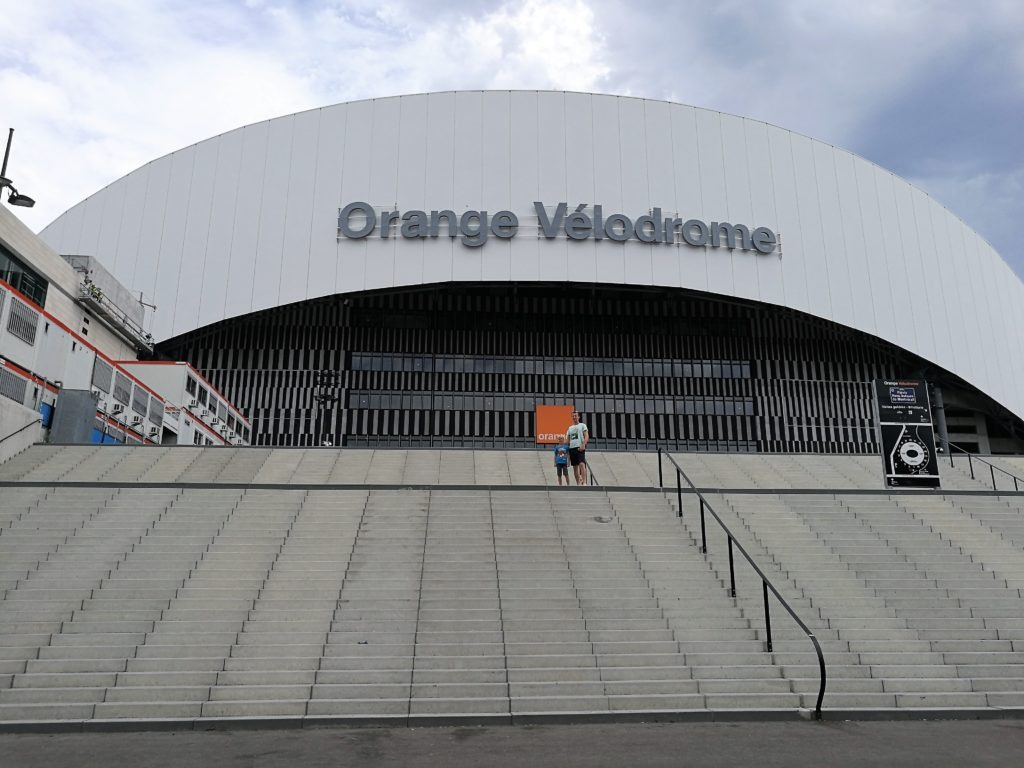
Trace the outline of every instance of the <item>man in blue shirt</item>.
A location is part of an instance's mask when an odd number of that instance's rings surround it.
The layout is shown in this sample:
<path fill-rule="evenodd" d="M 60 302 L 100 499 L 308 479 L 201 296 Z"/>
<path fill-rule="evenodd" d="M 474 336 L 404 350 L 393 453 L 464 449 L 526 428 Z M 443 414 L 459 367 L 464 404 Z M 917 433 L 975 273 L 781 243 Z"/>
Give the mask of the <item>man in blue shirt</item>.
<path fill-rule="evenodd" d="M 565 481 L 564 484 L 567 488 L 569 484 L 568 473 L 568 445 L 561 443 L 554 448 L 554 464 L 556 471 L 557 482 L 559 486 L 563 485 L 563 477 Z"/>

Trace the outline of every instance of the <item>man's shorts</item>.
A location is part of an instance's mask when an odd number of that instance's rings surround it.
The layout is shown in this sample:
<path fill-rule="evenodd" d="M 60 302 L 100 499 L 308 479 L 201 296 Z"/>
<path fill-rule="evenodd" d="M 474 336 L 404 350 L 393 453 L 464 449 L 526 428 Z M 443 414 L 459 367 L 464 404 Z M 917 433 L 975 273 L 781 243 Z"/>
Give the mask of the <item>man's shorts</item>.
<path fill-rule="evenodd" d="M 564 465 L 556 465 L 556 477 L 560 476 L 564 476 L 568 479 L 568 465 L 562 464 Z"/>
<path fill-rule="evenodd" d="M 580 448 L 569 448 L 569 457 L 571 465 L 574 467 L 581 464 L 586 465 L 585 450 Z"/>

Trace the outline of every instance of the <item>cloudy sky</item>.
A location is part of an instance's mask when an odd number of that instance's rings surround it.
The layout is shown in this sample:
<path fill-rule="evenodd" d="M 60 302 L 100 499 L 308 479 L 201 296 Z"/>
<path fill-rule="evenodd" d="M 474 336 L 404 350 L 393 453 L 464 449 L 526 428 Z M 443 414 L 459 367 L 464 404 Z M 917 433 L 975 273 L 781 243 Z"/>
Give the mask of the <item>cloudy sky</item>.
<path fill-rule="evenodd" d="M 5 3 L 0 20 L 0 127 L 17 129 L 8 174 L 37 207 L 13 210 L 37 231 L 83 197 L 156 157 L 237 126 L 291 112 L 354 99 L 449 89 L 570 89 L 666 99 L 764 120 L 856 152 L 916 183 L 975 228 L 1024 276 L 1024 252 L 1018 227 L 1024 217 L 1024 2 L 1018 0 L 565 0 L 34 0 Z"/>

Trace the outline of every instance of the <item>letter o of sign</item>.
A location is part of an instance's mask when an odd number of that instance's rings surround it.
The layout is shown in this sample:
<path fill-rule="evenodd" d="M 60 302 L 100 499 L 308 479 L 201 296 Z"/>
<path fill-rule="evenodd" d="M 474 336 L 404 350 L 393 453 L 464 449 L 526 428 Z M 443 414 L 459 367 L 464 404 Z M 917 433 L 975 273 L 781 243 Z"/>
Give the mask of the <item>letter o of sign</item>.
<path fill-rule="evenodd" d="M 368 203 L 362 202 L 354 202 L 347 205 L 339 211 L 338 226 L 341 233 L 347 238 L 358 239 L 365 237 L 374 231 L 377 221 L 376 213 Z M 357 212 L 364 214 L 366 221 L 361 229 L 353 229 L 350 224 L 351 215 Z"/>

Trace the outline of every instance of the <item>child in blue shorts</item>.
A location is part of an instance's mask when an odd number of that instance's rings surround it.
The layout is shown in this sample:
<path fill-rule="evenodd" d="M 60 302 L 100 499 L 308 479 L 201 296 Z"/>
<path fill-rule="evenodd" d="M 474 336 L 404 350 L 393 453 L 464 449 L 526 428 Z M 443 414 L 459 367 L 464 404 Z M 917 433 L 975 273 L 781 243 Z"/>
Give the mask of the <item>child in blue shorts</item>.
<path fill-rule="evenodd" d="M 568 446 L 565 444 L 558 444 L 554 449 L 554 464 L 556 471 L 558 485 L 563 485 L 563 477 L 565 486 L 569 486 L 568 473 Z"/>

